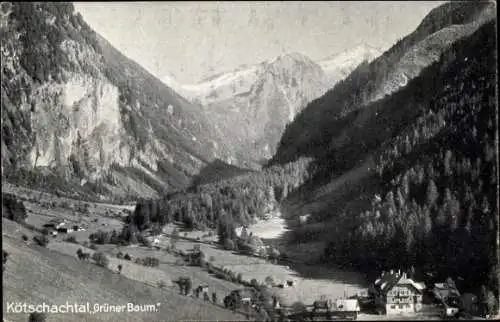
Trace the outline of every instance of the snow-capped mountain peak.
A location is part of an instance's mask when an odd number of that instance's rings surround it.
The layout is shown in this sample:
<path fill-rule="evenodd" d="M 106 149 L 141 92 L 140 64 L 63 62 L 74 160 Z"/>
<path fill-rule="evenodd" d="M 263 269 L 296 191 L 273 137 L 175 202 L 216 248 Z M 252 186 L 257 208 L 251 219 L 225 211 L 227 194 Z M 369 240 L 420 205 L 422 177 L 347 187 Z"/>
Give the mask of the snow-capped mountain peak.
<path fill-rule="evenodd" d="M 318 62 L 328 76 L 330 87 L 340 80 L 348 76 L 358 65 L 364 61 L 370 62 L 374 59 L 382 54 L 382 51 L 366 44 L 362 44 L 352 49 L 346 50 L 328 57 Z"/>
<path fill-rule="evenodd" d="M 233 71 L 221 73 L 206 79 L 200 83 L 189 85 L 182 85 L 180 90 L 170 77 L 163 79 L 167 84 L 189 100 L 203 105 L 209 118 L 214 121 L 218 130 L 229 140 L 238 158 L 237 163 L 249 161 L 253 162 L 271 157 L 285 127 L 306 104 L 323 94 L 327 88 L 326 76 L 321 67 L 307 56 L 293 52 L 284 54 L 258 64 L 250 66 L 241 66 Z"/>

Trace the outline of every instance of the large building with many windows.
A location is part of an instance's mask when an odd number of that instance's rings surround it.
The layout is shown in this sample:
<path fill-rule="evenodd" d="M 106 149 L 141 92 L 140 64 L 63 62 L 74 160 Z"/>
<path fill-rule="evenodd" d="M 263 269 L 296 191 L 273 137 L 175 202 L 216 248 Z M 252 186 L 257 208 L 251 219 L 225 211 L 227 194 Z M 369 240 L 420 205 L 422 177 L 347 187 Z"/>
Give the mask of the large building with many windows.
<path fill-rule="evenodd" d="M 387 315 L 396 314 L 405 314 L 414 313 L 420 311 L 422 307 L 422 296 L 425 289 L 425 284 L 416 282 L 412 279 L 408 277 L 406 273 L 396 272 L 392 270 L 388 273 L 383 273 L 375 282 L 372 289 L 375 300 L 375 304 L 384 311 Z"/>

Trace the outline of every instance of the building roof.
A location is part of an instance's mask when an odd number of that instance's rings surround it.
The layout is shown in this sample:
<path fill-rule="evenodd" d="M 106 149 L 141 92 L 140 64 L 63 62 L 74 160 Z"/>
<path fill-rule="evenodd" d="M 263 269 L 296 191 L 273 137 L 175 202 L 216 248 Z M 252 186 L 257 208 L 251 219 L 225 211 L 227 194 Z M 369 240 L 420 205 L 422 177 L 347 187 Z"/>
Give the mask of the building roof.
<path fill-rule="evenodd" d="M 444 299 L 450 296 L 460 296 L 460 292 L 458 290 L 455 286 L 451 286 L 446 283 L 435 283 L 434 286 L 433 290 L 432 290 L 436 297 L 441 298 L 439 299 Z"/>
<path fill-rule="evenodd" d="M 375 289 L 384 293 L 386 293 L 391 290 L 394 286 L 399 285 L 408 285 L 412 287 L 421 293 L 425 288 L 425 284 L 423 283 L 416 282 L 412 279 L 408 278 L 405 273 L 400 274 L 396 273 L 386 273 L 375 281 Z"/>
<path fill-rule="evenodd" d="M 245 297 L 253 298 L 254 294 L 253 290 L 251 289 L 246 288 L 237 290 L 236 291 L 241 298 L 247 298 Z"/>
<path fill-rule="evenodd" d="M 54 218 L 50 220 L 49 219 L 48 223 L 53 224 L 58 224 L 65 223 L 65 221 L 61 219 Z"/>

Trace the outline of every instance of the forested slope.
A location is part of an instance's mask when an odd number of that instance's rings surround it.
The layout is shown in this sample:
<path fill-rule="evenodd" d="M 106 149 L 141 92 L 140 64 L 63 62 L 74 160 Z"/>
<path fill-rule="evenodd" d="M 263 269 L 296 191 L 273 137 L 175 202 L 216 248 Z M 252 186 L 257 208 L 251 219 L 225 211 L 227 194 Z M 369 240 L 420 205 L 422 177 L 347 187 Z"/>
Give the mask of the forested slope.
<path fill-rule="evenodd" d="M 243 225 L 251 223 L 257 218 L 261 218 L 267 213 L 276 209 L 280 201 L 293 192 L 310 178 L 308 173 L 312 170 L 309 159 L 301 159 L 283 166 L 270 167 L 260 172 L 253 172 L 220 181 L 198 185 L 169 194 L 158 200 L 146 199 L 139 202 L 131 219 L 132 223 L 141 230 L 158 224 L 162 225 L 174 221 L 182 222 L 189 228 L 215 228 L 221 223 L 227 226 Z"/>
<path fill-rule="evenodd" d="M 407 267 L 414 266 L 437 272 L 439 277 L 464 277 L 463 285 L 466 289 L 483 284 L 491 288 L 498 295 L 498 255 L 497 250 L 498 222 L 497 113 L 497 79 L 496 20 L 483 26 L 471 36 L 457 42 L 432 65 L 400 91 L 361 110 L 353 112 L 331 126 L 340 129 L 332 141 L 327 155 L 316 162 L 317 171 L 307 185 L 311 191 L 306 200 L 313 203 L 315 194 L 323 186 L 335 181 L 345 172 L 356 167 L 368 158 L 375 160 L 375 166 L 359 181 L 347 182 L 343 193 L 329 196 L 335 201 L 312 214 L 312 222 L 324 222 L 321 231 L 311 231 L 307 226 L 294 232 L 292 242 L 329 241 L 325 251 L 324 261 L 354 265 L 368 271 L 394 267 Z"/>
<path fill-rule="evenodd" d="M 425 68 L 438 59 L 440 55 L 456 41 L 468 36 L 474 32 L 484 23 L 496 17 L 496 1 L 453 1 L 444 4 L 432 10 L 412 33 L 400 40 L 378 58 L 369 63 L 363 62 L 346 78 L 336 84 L 334 88 L 321 97 L 313 101 L 287 126 L 281 140 L 277 152 L 269 164 L 284 164 L 300 156 L 323 156 L 324 147 L 335 134 L 337 127 L 332 126 L 332 122 L 336 122 L 351 111 L 367 107 L 368 104 L 394 92 L 405 85 Z"/>

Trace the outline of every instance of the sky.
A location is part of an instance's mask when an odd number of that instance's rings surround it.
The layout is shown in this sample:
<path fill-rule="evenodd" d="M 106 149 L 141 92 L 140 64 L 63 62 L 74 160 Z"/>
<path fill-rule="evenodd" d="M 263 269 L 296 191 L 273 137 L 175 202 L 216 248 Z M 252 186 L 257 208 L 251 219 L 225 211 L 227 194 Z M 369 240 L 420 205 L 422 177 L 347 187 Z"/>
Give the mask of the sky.
<path fill-rule="evenodd" d="M 315 60 L 320 60 L 338 53 L 365 44 L 385 51 L 399 39 L 414 31 L 427 13 L 444 1 L 341 1 L 233 2 L 229 1 L 177 2 L 76 2 L 75 7 L 94 30 L 99 33 L 124 54 L 137 62 L 158 78 L 172 77 L 183 84 L 192 84 L 217 73 L 232 70 L 242 65 L 257 64 L 288 52 L 299 52 Z"/>

